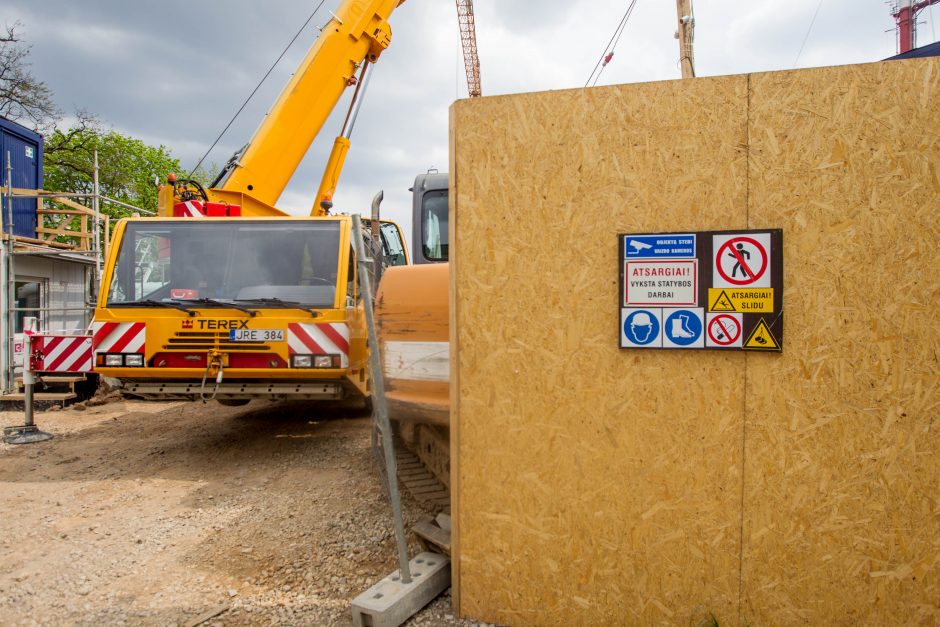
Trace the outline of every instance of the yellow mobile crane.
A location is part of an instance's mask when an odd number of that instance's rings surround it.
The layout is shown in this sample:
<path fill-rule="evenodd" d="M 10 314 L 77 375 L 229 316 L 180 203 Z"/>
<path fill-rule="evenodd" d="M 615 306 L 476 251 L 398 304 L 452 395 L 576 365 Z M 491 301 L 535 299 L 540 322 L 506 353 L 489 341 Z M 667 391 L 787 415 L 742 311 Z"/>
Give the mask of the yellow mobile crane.
<path fill-rule="evenodd" d="M 161 190 L 159 217 L 127 219 L 118 222 L 104 272 L 93 325 L 96 372 L 122 380 L 127 391 L 142 398 L 213 398 L 227 404 L 242 404 L 253 398 L 334 399 L 368 395 L 366 334 L 352 246 L 352 221 L 349 216 L 328 214 L 369 70 L 392 40 L 388 17 L 404 0 L 343 0 L 248 145 L 230 160 L 209 190 L 190 180 L 169 179 Z M 341 136 L 337 138 L 309 217 L 292 217 L 273 206 L 346 88 L 357 88 Z M 383 222 L 379 230 L 387 265 L 406 263 L 401 234 L 395 224 Z"/>

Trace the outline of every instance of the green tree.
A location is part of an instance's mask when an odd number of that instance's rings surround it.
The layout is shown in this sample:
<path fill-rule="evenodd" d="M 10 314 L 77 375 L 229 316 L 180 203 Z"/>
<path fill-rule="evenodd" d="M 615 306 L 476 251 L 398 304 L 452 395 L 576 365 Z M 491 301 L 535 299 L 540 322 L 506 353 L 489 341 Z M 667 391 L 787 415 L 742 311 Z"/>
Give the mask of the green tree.
<path fill-rule="evenodd" d="M 151 146 L 142 141 L 102 127 L 94 118 L 86 114 L 81 114 L 77 125 L 65 131 L 56 128 L 46 140 L 44 167 L 45 175 L 44 189 L 57 191 L 91 193 L 93 189 L 94 153 L 98 153 L 100 194 L 151 212 L 156 212 L 158 199 L 157 180 L 163 182 L 169 172 L 180 172 L 180 163 L 165 146 Z M 133 212 L 110 203 L 102 203 L 101 210 L 113 217 L 126 216 Z"/>

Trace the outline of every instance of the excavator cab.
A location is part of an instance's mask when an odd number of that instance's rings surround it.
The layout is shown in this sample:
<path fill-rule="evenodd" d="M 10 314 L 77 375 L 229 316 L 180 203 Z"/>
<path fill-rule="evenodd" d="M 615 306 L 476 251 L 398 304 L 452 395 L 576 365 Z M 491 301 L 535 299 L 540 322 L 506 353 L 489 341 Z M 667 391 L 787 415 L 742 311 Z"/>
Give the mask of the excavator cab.
<path fill-rule="evenodd" d="M 449 214 L 448 205 L 448 173 L 440 173 L 435 170 L 430 170 L 425 174 L 421 174 L 416 177 L 414 185 L 410 190 L 413 194 L 412 226 L 413 264 L 445 263 L 449 258 L 448 225 Z"/>

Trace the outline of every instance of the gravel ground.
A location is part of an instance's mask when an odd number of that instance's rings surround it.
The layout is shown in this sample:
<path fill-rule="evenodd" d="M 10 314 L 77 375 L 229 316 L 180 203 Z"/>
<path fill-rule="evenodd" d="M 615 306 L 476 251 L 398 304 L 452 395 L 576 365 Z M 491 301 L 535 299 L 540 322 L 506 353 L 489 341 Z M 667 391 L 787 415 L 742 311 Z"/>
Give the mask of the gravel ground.
<path fill-rule="evenodd" d="M 397 567 L 392 515 L 370 452 L 370 419 L 360 411 L 312 409 L 308 406 L 255 402 L 243 408 L 226 408 L 213 403 L 161 403 L 121 400 L 101 406 L 36 413 L 36 424 L 57 437 L 46 443 L 16 446 L 0 444 L 0 625 L 351 625 L 350 600 Z M 449 590 L 414 617 L 407 625 L 481 625 L 454 617 Z M 405 494 L 403 500 L 407 527 L 429 512 Z M 23 411 L 0 412 L 2 426 L 22 423 Z M 412 539 L 411 555 L 421 549 Z"/>

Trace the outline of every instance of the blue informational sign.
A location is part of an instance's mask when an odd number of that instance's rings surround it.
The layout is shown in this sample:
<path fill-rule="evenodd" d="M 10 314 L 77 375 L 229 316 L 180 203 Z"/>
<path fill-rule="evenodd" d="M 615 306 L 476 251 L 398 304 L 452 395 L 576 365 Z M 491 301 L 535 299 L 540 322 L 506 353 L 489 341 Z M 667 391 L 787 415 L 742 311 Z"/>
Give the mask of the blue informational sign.
<path fill-rule="evenodd" d="M 623 332 L 621 346 L 659 348 L 662 343 L 660 335 L 661 325 L 661 309 L 623 309 L 624 314 L 622 328 Z"/>
<path fill-rule="evenodd" d="M 624 243 L 625 258 L 630 259 L 687 259 L 696 257 L 696 234 L 657 234 L 655 235 L 626 235 Z"/>
<path fill-rule="evenodd" d="M 703 327 L 703 309 L 699 308 L 691 309 L 668 309 L 664 311 L 665 320 L 663 326 L 664 339 L 663 343 L 664 347 L 683 348 L 700 348 L 704 346 Z"/>

